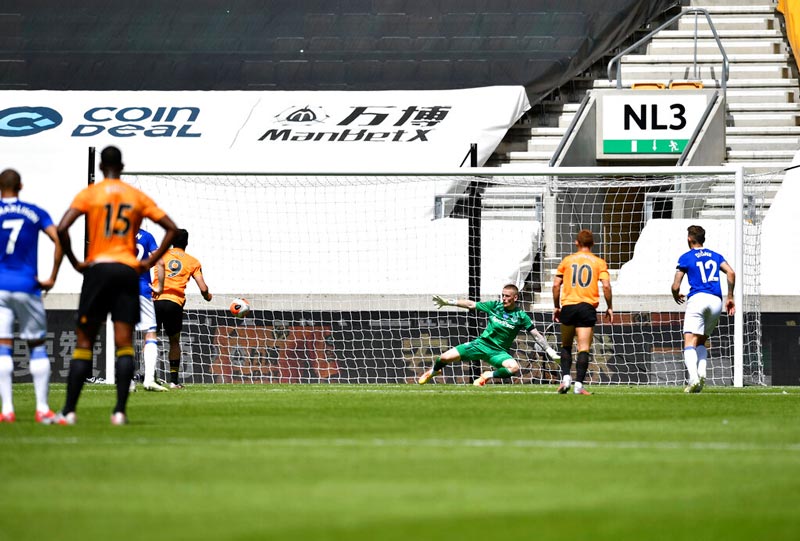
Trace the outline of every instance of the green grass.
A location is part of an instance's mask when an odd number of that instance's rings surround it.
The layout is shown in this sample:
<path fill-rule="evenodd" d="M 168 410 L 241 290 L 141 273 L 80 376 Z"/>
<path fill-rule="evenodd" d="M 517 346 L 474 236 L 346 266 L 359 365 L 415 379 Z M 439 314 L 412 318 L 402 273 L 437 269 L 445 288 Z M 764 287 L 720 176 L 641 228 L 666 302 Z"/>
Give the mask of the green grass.
<path fill-rule="evenodd" d="M 198 540 L 482 540 L 563 539 L 622 540 L 797 539 L 800 521 L 800 388 L 708 388 L 700 395 L 686 395 L 678 388 L 596 387 L 592 397 L 554 394 L 554 387 L 513 385 L 478 388 L 458 386 L 311 386 L 191 386 L 177 393 L 135 393 L 129 403 L 130 426 L 114 427 L 108 423 L 115 392 L 110 386 L 87 385 L 80 400 L 77 426 L 37 426 L 32 422 L 33 394 L 31 385 L 14 385 L 17 424 L 0 424 L 0 540 L 114 540 L 137 539 Z M 63 404 L 64 385 L 53 385 L 51 405 Z"/>

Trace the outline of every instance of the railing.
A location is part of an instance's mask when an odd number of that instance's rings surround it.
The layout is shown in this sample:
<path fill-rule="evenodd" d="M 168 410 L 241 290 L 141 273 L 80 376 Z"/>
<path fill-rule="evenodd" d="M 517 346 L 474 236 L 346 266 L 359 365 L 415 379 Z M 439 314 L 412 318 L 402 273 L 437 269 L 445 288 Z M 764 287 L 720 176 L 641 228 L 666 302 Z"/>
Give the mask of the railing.
<path fill-rule="evenodd" d="M 583 98 L 577 111 L 573 117 L 563 137 L 562 137 L 549 162 L 549 167 L 554 167 L 556 166 L 569 138 L 577 126 L 579 121 L 591 98 L 591 92 L 589 92 Z"/>
<path fill-rule="evenodd" d="M 646 223 L 655 217 L 655 205 L 657 201 L 669 201 L 675 199 L 701 199 L 713 197 L 720 198 L 726 197 L 726 194 L 710 192 L 653 192 L 645 194 L 644 211 Z M 757 213 L 756 197 L 752 195 L 743 195 L 744 209 L 744 219 L 749 222 L 754 222 Z M 729 194 L 732 209 L 735 203 L 735 194 Z"/>
<path fill-rule="evenodd" d="M 700 134 L 705 127 L 706 123 L 711 112 L 714 108 L 717 102 L 719 92 L 715 91 L 712 97 L 709 101 L 704 111 L 693 132 L 676 164 L 676 165 L 681 166 L 685 165 L 686 161 L 696 142 L 698 141 Z"/>
<path fill-rule="evenodd" d="M 729 77 L 729 63 L 728 58 L 715 27 L 707 10 L 700 8 L 690 8 L 675 16 L 612 58 L 609 62 L 607 72 L 609 81 L 613 80 L 612 73 L 612 69 L 615 64 L 617 65 L 616 73 L 617 77 L 617 82 L 616 87 L 619 89 L 623 88 L 621 79 L 622 75 L 621 62 L 621 58 L 625 55 L 638 48 L 642 45 L 648 42 L 659 32 L 681 18 L 689 14 L 695 14 L 694 39 L 694 56 L 693 60 L 694 76 L 698 78 L 697 55 L 698 29 L 698 15 L 704 15 L 721 54 L 723 61 L 723 71 L 720 81 L 723 97 L 726 98 L 727 81 Z"/>
<path fill-rule="evenodd" d="M 517 211 L 521 213 L 527 213 L 525 218 L 541 222 L 544 214 L 543 199 L 541 194 L 520 193 L 518 198 L 513 196 L 517 194 L 504 194 L 493 197 L 486 196 L 482 204 L 481 211 L 487 212 L 487 218 L 492 219 L 492 210 L 496 213 L 504 211 Z M 466 194 L 442 194 L 434 196 L 434 220 L 450 217 L 450 209 L 454 208 L 458 202 L 466 198 Z M 525 203 L 521 205 L 513 201 L 525 198 Z"/>

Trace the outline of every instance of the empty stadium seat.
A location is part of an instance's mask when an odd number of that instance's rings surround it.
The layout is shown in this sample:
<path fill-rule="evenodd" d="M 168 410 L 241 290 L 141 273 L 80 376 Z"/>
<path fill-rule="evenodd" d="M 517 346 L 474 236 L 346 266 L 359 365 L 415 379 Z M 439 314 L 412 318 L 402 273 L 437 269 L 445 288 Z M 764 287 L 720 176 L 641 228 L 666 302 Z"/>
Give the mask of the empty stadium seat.
<path fill-rule="evenodd" d="M 699 81 L 673 81 L 669 83 L 669 89 L 686 89 L 690 90 L 701 89 L 704 87 L 703 83 Z"/>
<path fill-rule="evenodd" d="M 634 90 L 661 90 L 666 88 L 666 85 L 664 83 L 656 82 L 639 82 L 637 83 L 633 83 L 630 87 Z"/>

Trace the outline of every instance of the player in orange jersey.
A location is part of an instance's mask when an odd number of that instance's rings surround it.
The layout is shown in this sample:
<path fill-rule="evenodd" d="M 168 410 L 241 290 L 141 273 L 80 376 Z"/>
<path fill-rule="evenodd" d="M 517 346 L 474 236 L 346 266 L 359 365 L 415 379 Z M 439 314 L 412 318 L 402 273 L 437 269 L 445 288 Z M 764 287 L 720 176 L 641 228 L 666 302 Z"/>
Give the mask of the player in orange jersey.
<path fill-rule="evenodd" d="M 200 261 L 185 252 L 188 242 L 188 231 L 184 229 L 179 229 L 172 243 L 172 248 L 164 255 L 165 275 L 163 291 L 154 301 L 157 325 L 163 327 L 169 338 L 169 350 L 168 357 L 169 361 L 170 381 L 169 385 L 171 389 L 179 389 L 183 387 L 178 378 L 181 358 L 181 350 L 180 339 L 183 317 L 183 308 L 186 302 L 185 291 L 190 277 L 195 280 L 205 301 L 212 301 L 212 296 L 204 280 Z M 157 278 L 154 287 L 158 287 Z"/>
<path fill-rule="evenodd" d="M 607 308 L 605 312 L 611 322 L 613 322 L 612 293 L 606 261 L 590 252 L 594 243 L 592 232 L 585 229 L 579 232 L 576 238 L 577 251 L 563 259 L 558 266 L 552 289 L 554 304 L 553 320 L 561 323 L 561 362 L 562 380 L 557 391 L 562 394 L 567 393 L 572 383 L 570 373 L 572 361 L 572 341 L 577 337 L 578 353 L 576 367 L 575 394 L 590 394 L 583 386 L 589 363 L 589 354 L 593 337 L 593 330 L 597 320 L 596 310 L 599 305 L 599 290 L 598 283 L 602 283 Z"/>
<path fill-rule="evenodd" d="M 100 326 L 110 312 L 113 321 L 116 356 L 115 366 L 117 399 L 111 418 L 112 425 L 127 424 L 126 407 L 134 366 L 133 329 L 139 319 L 139 274 L 147 271 L 165 253 L 177 230 L 176 225 L 148 196 L 120 179 L 123 166 L 121 152 L 117 147 L 109 146 L 102 151 L 100 167 L 105 179 L 80 191 L 62 218 L 57 228 L 59 238 L 65 255 L 77 271 L 84 275 L 78 310 L 77 341 L 69 369 L 66 403 L 57 420 L 58 424 L 75 424 L 75 410 L 85 380 L 90 376 L 92 367 L 92 346 Z M 165 229 L 165 236 L 157 250 L 144 260 L 138 261 L 135 236 L 145 216 Z M 81 214 L 86 216 L 89 247 L 85 261 L 79 261 L 73 253 L 68 229 Z"/>

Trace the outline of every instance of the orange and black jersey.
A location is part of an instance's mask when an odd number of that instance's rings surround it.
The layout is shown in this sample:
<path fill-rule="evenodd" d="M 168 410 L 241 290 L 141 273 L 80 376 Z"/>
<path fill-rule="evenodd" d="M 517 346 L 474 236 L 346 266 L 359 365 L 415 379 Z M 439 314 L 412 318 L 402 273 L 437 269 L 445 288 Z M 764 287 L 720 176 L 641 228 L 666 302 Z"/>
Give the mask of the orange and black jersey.
<path fill-rule="evenodd" d="M 162 259 L 165 265 L 165 276 L 163 292 L 156 300 L 170 300 L 182 306 L 185 304 L 185 290 L 190 277 L 195 277 L 202 276 L 202 270 L 200 262 L 198 260 L 181 249 L 172 247 L 174 248 L 169 249 Z M 154 283 L 157 287 L 158 281 L 156 276 Z"/>
<path fill-rule="evenodd" d="M 101 182 L 87 187 L 77 194 L 70 206 L 85 214 L 88 226 L 89 244 L 86 261 L 97 263 L 114 262 L 137 268 L 138 264 L 135 242 L 136 235 L 144 216 L 156 222 L 167 214 L 155 204 L 146 194 L 118 179 L 105 179 Z"/>
<path fill-rule="evenodd" d="M 609 275 L 606 261 L 590 252 L 580 251 L 567 256 L 563 259 L 557 269 L 556 275 L 563 277 L 561 297 L 561 305 L 564 306 L 582 303 L 588 303 L 595 307 L 599 306 L 599 281 L 608 279 Z"/>

